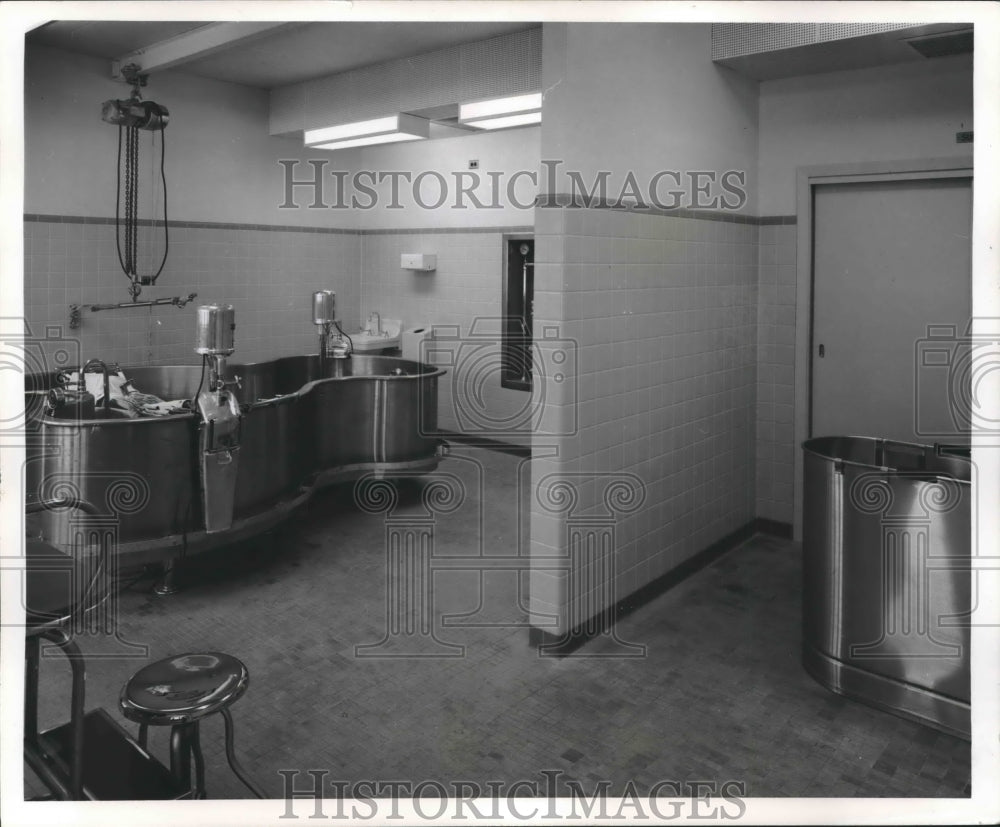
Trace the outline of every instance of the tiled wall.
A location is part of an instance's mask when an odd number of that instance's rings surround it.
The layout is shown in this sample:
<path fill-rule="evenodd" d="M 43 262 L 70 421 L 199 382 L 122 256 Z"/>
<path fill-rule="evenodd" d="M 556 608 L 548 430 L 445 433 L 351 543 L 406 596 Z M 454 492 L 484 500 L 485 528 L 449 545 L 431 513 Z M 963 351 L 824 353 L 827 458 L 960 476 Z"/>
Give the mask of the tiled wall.
<path fill-rule="evenodd" d="M 619 524 L 619 594 L 628 593 L 754 516 L 791 524 L 794 450 L 792 431 L 795 304 L 795 226 L 786 219 L 761 219 L 761 226 L 601 210 L 539 209 L 535 318 L 575 345 L 577 375 L 557 384 L 551 374 L 532 395 L 500 388 L 495 318 L 501 313 L 503 232 L 530 232 L 530 228 L 422 232 L 315 232 L 226 225 L 172 226 L 170 256 L 158 287 L 144 289 L 143 297 L 199 294 L 195 304 L 227 300 L 237 307 L 237 361 L 256 361 L 315 350 L 315 331 L 308 318 L 312 290 L 336 289 L 340 319 L 355 327 L 372 311 L 413 324 L 457 325 L 461 338 L 456 349 L 470 361 L 441 380 L 439 426 L 524 443 L 530 442 L 525 411 L 543 410 L 548 424 L 535 438 L 536 450 L 558 445 L 560 457 L 538 460 L 538 470 L 594 474 L 632 469 L 646 485 L 646 505 Z M 25 224 L 25 310 L 34 337 L 54 326 L 80 340 L 80 355 L 131 364 L 193 363 L 193 307 L 87 312 L 78 330 L 68 330 L 69 304 L 127 301 L 127 282 L 118 267 L 113 224 L 64 220 L 28 220 Z M 535 502 L 535 536 L 558 550 L 565 522 Z M 565 590 L 565 574 L 541 571 L 532 594 L 542 606 Z M 402 252 L 434 252 L 439 269 L 426 275 L 401 270 L 398 259 Z M 142 228 L 141 249 L 159 250 L 160 230 Z M 469 336 L 476 319 L 487 319 L 482 341 Z"/>
<path fill-rule="evenodd" d="M 362 237 L 363 272 L 360 318 L 375 310 L 384 318 L 401 319 L 405 328 L 430 325 L 453 326 L 458 338 L 434 344 L 435 349 L 455 355 L 455 364 L 449 367 L 439 386 L 439 428 L 521 444 L 530 443 L 530 393 L 500 387 L 500 350 L 497 319 L 502 313 L 503 233 L 532 233 L 531 227 L 479 231 L 445 230 L 421 232 L 407 231 L 366 231 Z M 437 270 L 427 273 L 405 271 L 400 268 L 401 253 L 434 253 L 437 257 Z"/>
<path fill-rule="evenodd" d="M 25 311 L 32 336 L 41 337 L 51 328 L 61 328 L 61 336 L 78 342 L 80 360 L 95 357 L 125 365 L 193 363 L 194 307 L 215 301 L 235 304 L 237 321 L 235 361 L 258 361 L 316 350 L 316 333 L 311 321 L 311 293 L 319 288 L 337 291 L 338 315 L 348 331 L 358 328 L 371 310 L 403 321 L 407 327 L 423 324 L 454 326 L 459 337 L 445 346 L 459 357 L 442 380 L 439 395 L 439 427 L 527 445 L 530 441 L 531 394 L 500 388 L 497 319 L 502 313 L 503 232 L 532 233 L 529 227 L 477 231 L 323 232 L 228 225 L 202 226 L 171 222 L 169 258 L 157 286 L 144 288 L 140 299 L 197 293 L 197 300 L 183 308 L 161 307 L 91 312 L 84 308 L 80 328 L 69 329 L 70 304 L 118 303 L 128 300 L 128 282 L 118 266 L 114 226 L 106 221 L 30 216 L 25 223 Z M 141 272 L 149 272 L 162 243 L 162 229 L 145 227 L 140 229 Z M 437 271 L 421 274 L 400 269 L 400 253 L 433 251 L 438 257 Z"/>
<path fill-rule="evenodd" d="M 37 220 L 31 215 L 25 223 L 25 313 L 33 336 L 43 335 L 47 327 L 62 326 L 62 336 L 78 339 L 83 359 L 94 357 L 123 364 L 192 364 L 198 360 L 193 351 L 195 305 L 226 301 L 236 306 L 236 362 L 259 361 L 290 354 L 316 351 L 316 333 L 311 321 L 311 293 L 319 288 L 337 290 L 339 316 L 356 320 L 360 314 L 361 241 L 356 233 L 264 229 L 255 225 L 188 225 L 171 222 L 169 259 L 155 287 L 144 287 L 140 299 L 197 294 L 197 300 L 181 309 L 172 306 L 91 312 L 84 308 L 80 328 L 69 330 L 69 305 L 129 301 L 128 282 L 120 268 L 116 249 L 114 224 L 87 220 Z M 156 267 L 162 244 L 162 229 L 144 226 L 140 231 L 141 273 Z"/>
<path fill-rule="evenodd" d="M 793 436 L 794 390 L 794 352 L 796 313 L 796 225 L 793 217 L 762 218 L 759 229 L 758 348 L 757 420 L 757 468 L 756 472 L 757 516 L 787 524 L 793 523 L 793 502 L 794 462 L 797 456 Z"/>
<path fill-rule="evenodd" d="M 535 392 L 562 433 L 536 433 L 533 443 L 532 557 L 531 611 L 558 616 L 561 633 L 660 576 L 705 547 L 747 524 L 756 517 L 755 450 L 757 363 L 757 225 L 602 209 L 537 209 L 536 339 L 544 325 L 558 325 L 561 335 L 577 343 L 577 370 L 569 382 L 552 380 Z M 588 551 L 567 570 L 557 571 L 541 559 L 574 554 L 566 534 L 577 523 L 613 521 L 616 580 L 612 594 L 607 587 L 607 553 Z M 615 480 L 642 486 L 639 499 L 605 499 Z M 562 481 L 574 490 L 568 502 Z"/>

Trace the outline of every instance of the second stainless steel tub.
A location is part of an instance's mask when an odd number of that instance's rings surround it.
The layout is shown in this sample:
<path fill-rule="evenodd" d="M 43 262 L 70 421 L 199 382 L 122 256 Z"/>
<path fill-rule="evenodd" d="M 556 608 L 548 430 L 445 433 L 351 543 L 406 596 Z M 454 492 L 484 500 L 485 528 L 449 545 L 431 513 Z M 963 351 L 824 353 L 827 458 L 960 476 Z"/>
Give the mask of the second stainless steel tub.
<path fill-rule="evenodd" d="M 968 616 L 971 608 L 969 558 L 971 551 L 971 466 L 969 461 L 928 446 L 857 437 L 816 438 L 805 443 L 803 639 L 803 660 L 806 671 L 827 688 L 967 738 L 970 734 L 970 660 Z"/>

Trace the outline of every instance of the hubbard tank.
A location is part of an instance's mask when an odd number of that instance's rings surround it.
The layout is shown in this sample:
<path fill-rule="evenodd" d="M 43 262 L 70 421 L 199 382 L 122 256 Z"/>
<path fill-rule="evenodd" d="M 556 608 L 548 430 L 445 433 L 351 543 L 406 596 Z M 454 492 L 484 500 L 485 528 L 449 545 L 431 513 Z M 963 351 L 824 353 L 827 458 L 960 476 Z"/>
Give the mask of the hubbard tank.
<path fill-rule="evenodd" d="M 355 356 L 335 321 L 333 293 L 314 298 L 314 321 L 320 332 L 320 353 L 249 364 L 228 363 L 235 324 L 230 305 L 199 307 L 196 347 L 203 364 L 110 368 L 93 360 L 71 379 L 66 372 L 26 375 L 26 415 L 31 427 L 24 483 L 29 500 L 71 495 L 98 505 L 115 518 L 120 564 L 168 561 L 246 538 L 275 526 L 322 486 L 367 475 L 388 476 L 433 471 L 443 457 L 444 445 L 437 435 L 437 388 L 442 369 L 390 356 Z M 41 513 L 41 536 L 58 546 L 72 543 L 72 516 L 64 510 Z M 96 368 L 103 372 L 101 399 L 95 403 L 84 382 Z M 122 409 L 111 404 L 116 392 L 130 403 Z"/>

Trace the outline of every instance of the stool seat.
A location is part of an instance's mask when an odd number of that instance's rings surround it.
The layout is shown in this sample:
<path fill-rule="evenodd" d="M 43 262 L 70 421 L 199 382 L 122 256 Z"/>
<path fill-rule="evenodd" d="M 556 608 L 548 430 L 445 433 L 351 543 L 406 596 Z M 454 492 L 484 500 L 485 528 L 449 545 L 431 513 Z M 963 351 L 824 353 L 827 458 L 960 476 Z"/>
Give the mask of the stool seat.
<path fill-rule="evenodd" d="M 126 718 L 139 724 L 158 726 L 190 723 L 224 709 L 241 697 L 248 687 L 249 677 L 247 668 L 239 659 L 227 654 L 215 652 L 181 654 L 152 663 L 135 673 L 125 684 L 120 695 L 120 709 Z"/>

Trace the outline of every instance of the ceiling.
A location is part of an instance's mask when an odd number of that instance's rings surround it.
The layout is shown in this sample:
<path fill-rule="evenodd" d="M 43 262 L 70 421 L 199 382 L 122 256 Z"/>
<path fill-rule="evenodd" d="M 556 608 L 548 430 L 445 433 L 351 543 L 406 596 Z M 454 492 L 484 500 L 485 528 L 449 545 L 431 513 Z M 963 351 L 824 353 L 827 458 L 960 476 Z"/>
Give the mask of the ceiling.
<path fill-rule="evenodd" d="M 454 45 L 486 39 L 540 25 L 528 21 L 484 22 L 347 22 L 292 22 L 175 67 L 175 71 L 266 89 L 271 89 L 396 59 L 410 57 Z M 906 43 L 908 38 L 951 32 L 963 24 L 931 24 L 866 36 L 720 59 L 716 61 L 759 80 L 928 59 Z M 111 60 L 211 24 L 189 21 L 52 21 L 28 34 L 28 42 Z"/>
<path fill-rule="evenodd" d="M 329 22 L 291 23 L 256 38 L 176 67 L 176 71 L 266 89 L 287 85 L 395 59 L 408 57 L 463 43 L 486 39 L 539 25 L 529 21 L 509 22 Z M 73 21 L 54 21 L 28 34 L 28 42 L 81 53 L 110 60 L 205 25 L 201 22 Z"/>
<path fill-rule="evenodd" d="M 717 59 L 718 63 L 760 81 L 826 72 L 875 67 L 899 63 L 925 61 L 936 57 L 963 54 L 970 55 L 973 49 L 972 24 L 952 23 L 941 23 L 911 26 L 885 32 L 812 43 L 790 48 L 771 49 L 755 53 Z"/>
<path fill-rule="evenodd" d="M 204 25 L 204 22 L 89 21 L 53 21 L 28 33 L 27 42 L 31 44 L 43 45 L 97 57 L 112 59 L 157 42 L 165 40 Z"/>

